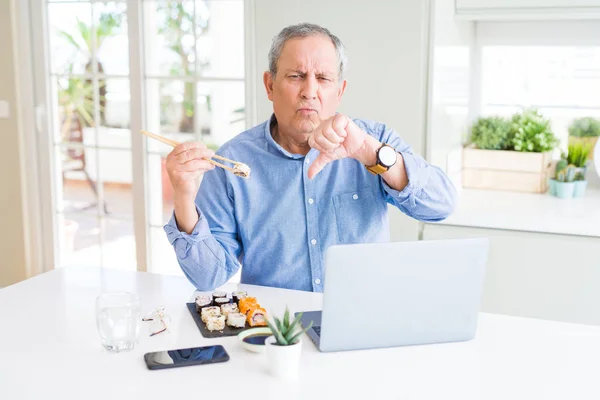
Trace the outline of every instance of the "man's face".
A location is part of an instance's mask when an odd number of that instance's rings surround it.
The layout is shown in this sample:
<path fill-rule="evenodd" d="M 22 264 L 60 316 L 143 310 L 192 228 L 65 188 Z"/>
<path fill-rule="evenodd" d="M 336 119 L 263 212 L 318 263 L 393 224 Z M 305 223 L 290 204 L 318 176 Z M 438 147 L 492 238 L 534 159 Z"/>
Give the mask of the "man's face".
<path fill-rule="evenodd" d="M 322 120 L 334 115 L 339 104 L 346 85 L 346 81 L 339 83 L 339 63 L 334 45 L 330 39 L 322 35 L 316 35 L 303 38 L 295 38 L 288 41 L 284 46 L 277 65 L 277 72 L 274 80 L 269 71 L 265 73 L 264 79 L 268 97 L 273 103 L 274 112 L 281 131 L 292 134 L 308 135 L 319 125 Z"/>

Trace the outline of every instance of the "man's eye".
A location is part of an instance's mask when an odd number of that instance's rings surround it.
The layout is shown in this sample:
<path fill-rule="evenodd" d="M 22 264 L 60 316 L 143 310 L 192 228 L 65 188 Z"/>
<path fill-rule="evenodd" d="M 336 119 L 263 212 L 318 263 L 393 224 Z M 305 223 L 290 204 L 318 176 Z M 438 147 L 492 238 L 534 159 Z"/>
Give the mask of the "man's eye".
<path fill-rule="evenodd" d="M 330 81 L 331 80 L 325 77 L 319 77 L 320 80 L 326 81 Z"/>
<path fill-rule="evenodd" d="M 293 79 L 298 78 L 299 78 L 299 75 L 295 74 L 294 75 L 290 75 L 290 78 L 295 78 Z"/>

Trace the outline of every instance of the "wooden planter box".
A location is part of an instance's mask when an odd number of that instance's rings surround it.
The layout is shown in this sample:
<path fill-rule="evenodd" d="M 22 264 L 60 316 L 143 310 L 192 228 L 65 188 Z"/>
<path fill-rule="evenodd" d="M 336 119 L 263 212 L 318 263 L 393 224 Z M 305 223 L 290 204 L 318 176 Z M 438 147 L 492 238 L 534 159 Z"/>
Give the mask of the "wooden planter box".
<path fill-rule="evenodd" d="M 548 189 L 548 180 L 552 173 L 552 152 L 540 153 L 531 153 L 511 151 L 481 150 L 467 147 L 463 149 L 463 159 L 462 182 L 463 187 L 469 188 L 538 193 L 545 193 Z"/>

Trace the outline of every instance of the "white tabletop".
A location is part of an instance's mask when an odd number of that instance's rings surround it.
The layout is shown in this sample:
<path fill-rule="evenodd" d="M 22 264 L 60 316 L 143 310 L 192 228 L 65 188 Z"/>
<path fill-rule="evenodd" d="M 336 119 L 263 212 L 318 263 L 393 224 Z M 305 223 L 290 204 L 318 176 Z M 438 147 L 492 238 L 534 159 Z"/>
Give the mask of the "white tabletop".
<path fill-rule="evenodd" d="M 215 399 L 230 398 L 255 399 L 472 399 L 600 399 L 600 328 L 596 327 L 486 314 L 480 315 L 477 337 L 470 342 L 335 353 L 319 353 L 308 338 L 304 338 L 300 381 L 289 383 L 279 381 L 267 375 L 265 355 L 250 353 L 241 348 L 236 338 L 206 339 L 201 336 L 185 305 L 193 294 L 193 288 L 184 278 L 92 268 L 73 268 L 56 270 L 0 290 L 0 303 L 2 314 L 0 334 L 0 399 L 186 399 L 190 398 Z M 94 308 L 96 295 L 106 290 L 127 290 L 139 293 L 144 311 L 164 304 L 173 320 L 174 333 L 149 337 L 145 334 L 132 352 L 109 354 L 102 349 L 96 332 Z M 221 343 L 231 356 L 227 363 L 153 371 L 147 370 L 143 360 L 143 353 L 159 350 L 182 348 Z M 287 303 L 292 311 L 319 309 L 322 301 L 319 294 L 241 285 L 272 311 L 281 312 Z M 234 290 L 237 285 L 228 285 L 225 290 Z"/>
<path fill-rule="evenodd" d="M 585 197 L 566 200 L 546 194 L 521 193 L 504 191 L 461 189 L 459 193 L 459 200 L 455 212 L 445 220 L 436 224 L 446 225 L 510 230 L 584 236 L 593 237 L 600 237 L 600 190 L 588 188 Z"/>

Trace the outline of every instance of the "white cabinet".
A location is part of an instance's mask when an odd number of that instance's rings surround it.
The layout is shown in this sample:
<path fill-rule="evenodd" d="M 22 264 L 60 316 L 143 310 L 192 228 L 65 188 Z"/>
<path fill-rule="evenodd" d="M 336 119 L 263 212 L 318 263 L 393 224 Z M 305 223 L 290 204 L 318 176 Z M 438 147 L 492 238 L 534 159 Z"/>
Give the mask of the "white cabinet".
<path fill-rule="evenodd" d="M 536 233 L 491 229 L 487 229 L 431 224 L 425 224 L 423 239 L 428 240 L 479 237 L 488 237 L 490 241 L 490 251 L 486 274 L 482 303 L 482 311 L 486 312 L 587 324 L 600 325 L 600 238 L 566 235 Z"/>
<path fill-rule="evenodd" d="M 600 18 L 600 0 L 456 0 L 455 7 L 457 16 L 474 20 L 504 20 L 527 19 L 595 19 Z"/>

